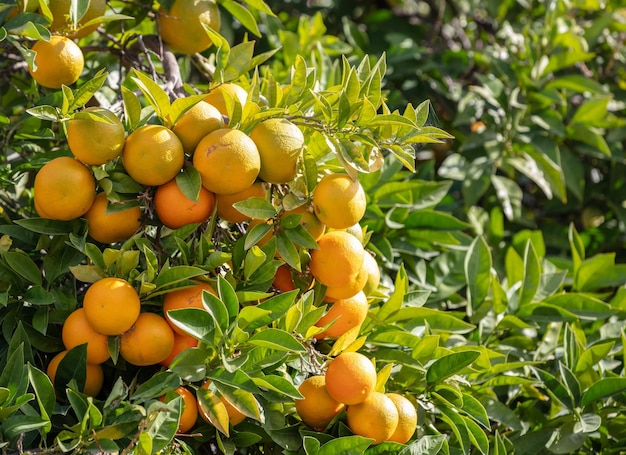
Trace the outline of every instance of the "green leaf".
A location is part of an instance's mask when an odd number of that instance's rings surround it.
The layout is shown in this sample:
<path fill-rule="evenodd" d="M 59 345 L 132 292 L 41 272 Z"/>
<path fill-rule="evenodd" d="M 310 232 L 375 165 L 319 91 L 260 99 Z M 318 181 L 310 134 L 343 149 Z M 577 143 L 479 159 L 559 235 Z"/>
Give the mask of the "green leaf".
<path fill-rule="evenodd" d="M 268 329 L 258 332 L 249 338 L 248 343 L 257 346 L 265 347 L 274 350 L 296 352 L 304 352 L 306 351 L 302 344 L 297 341 L 294 336 L 282 330 L 273 328 L 268 328 Z"/>
<path fill-rule="evenodd" d="M 238 314 L 239 308 L 239 301 L 235 291 L 231 284 L 224 277 L 220 275 L 217 281 L 217 292 L 227 311 L 228 321 L 234 320 Z"/>
<path fill-rule="evenodd" d="M 133 91 L 123 86 L 121 88 L 125 116 L 127 120 L 128 124 L 128 129 L 132 131 L 138 126 L 141 119 L 141 110 L 142 112 L 141 104 L 138 98 Z"/>
<path fill-rule="evenodd" d="M 411 213 L 403 222 L 406 228 L 421 229 L 450 230 L 460 230 L 467 229 L 470 225 L 462 221 L 450 214 L 435 210 L 423 209 Z"/>
<path fill-rule="evenodd" d="M 219 329 L 220 333 L 224 333 L 228 327 L 229 323 L 229 315 L 225 304 L 219 298 L 208 292 L 203 291 L 202 300 L 204 307 L 214 320 L 214 327 Z"/>
<path fill-rule="evenodd" d="M 183 309 L 172 310 L 168 311 L 168 315 L 172 323 L 186 333 L 195 338 L 206 342 L 212 344 L 214 340 L 211 335 L 215 330 L 215 323 L 213 317 L 205 310 L 197 308 L 187 308 Z"/>
<path fill-rule="evenodd" d="M 43 105 L 41 106 L 37 106 L 27 109 L 26 108 L 26 112 L 35 117 L 42 120 L 52 121 L 54 122 L 58 121 L 60 117 L 60 113 L 55 107 L 47 105 Z"/>
<path fill-rule="evenodd" d="M 99 91 L 109 75 L 104 69 L 98 72 L 94 77 L 82 85 L 74 92 L 73 96 L 74 98 L 72 102 L 69 106 L 69 111 L 73 111 L 84 106 L 93 97 L 95 93 Z"/>
<path fill-rule="evenodd" d="M 221 0 L 220 5 L 224 7 L 228 12 L 232 14 L 234 18 L 238 20 L 244 27 L 258 37 L 261 37 L 261 34 L 255 19 L 251 12 L 248 9 L 232 0 Z"/>
<path fill-rule="evenodd" d="M 271 203 L 264 198 L 258 197 L 251 197 L 246 200 L 237 202 L 233 204 L 233 207 L 245 215 L 251 218 L 265 220 L 275 217 L 277 213 L 275 208 Z"/>
<path fill-rule="evenodd" d="M 468 312 L 472 313 L 478 308 L 488 295 L 491 284 L 491 274 L 492 260 L 490 251 L 486 242 L 482 236 L 478 236 L 473 241 L 465 257 L 464 269 L 467 286 Z"/>
<path fill-rule="evenodd" d="M 154 283 L 156 287 L 155 291 L 160 290 L 166 287 L 173 287 L 175 285 L 192 278 L 199 276 L 206 275 L 206 271 L 198 267 L 182 265 L 168 268 L 169 269 L 163 269 L 156 278 Z M 157 295 L 153 293 L 152 295 Z"/>
<path fill-rule="evenodd" d="M 428 384 L 440 382 L 449 377 L 457 373 L 474 362 L 480 356 L 480 352 L 476 351 L 467 351 L 463 352 L 451 353 L 434 361 L 428 368 L 426 376 L 426 380 Z"/>
<path fill-rule="evenodd" d="M 524 275 L 521 288 L 520 287 L 518 303 L 520 307 L 524 305 L 532 302 L 538 290 L 541 279 L 541 263 L 539 258 L 536 253 L 531 241 L 528 241 L 524 253 Z"/>
<path fill-rule="evenodd" d="M 188 166 L 183 169 L 183 172 L 176 174 L 176 182 L 179 188 L 186 197 L 194 202 L 198 202 L 201 188 L 202 188 L 202 182 L 200 174 L 194 166 Z"/>
<path fill-rule="evenodd" d="M 51 220 L 44 218 L 28 218 L 24 219 L 20 219 L 13 221 L 18 225 L 30 231 L 47 235 L 58 235 L 69 234 L 73 231 L 72 222 Z"/>
<path fill-rule="evenodd" d="M 338 454 L 347 455 L 359 455 L 363 454 L 372 441 L 372 439 L 365 438 L 361 436 L 343 436 L 331 440 L 322 445 L 316 455 L 334 455 Z"/>
<path fill-rule="evenodd" d="M 607 115 L 608 104 L 611 100 L 611 96 L 597 96 L 599 97 L 594 97 L 587 100 L 577 109 L 570 121 L 569 125 L 581 124 L 587 126 L 594 126 L 600 121 L 604 121 Z"/>
<path fill-rule="evenodd" d="M 147 75 L 133 68 L 133 76 L 130 77 L 135 83 L 144 95 L 149 104 L 151 105 L 157 115 L 163 122 L 165 121 L 170 109 L 170 101 L 166 92 Z"/>
<path fill-rule="evenodd" d="M 13 270 L 29 282 L 38 285 L 42 284 L 43 280 L 41 272 L 38 267 L 29 256 L 22 252 L 8 251 L 2 254 L 2 255 L 11 269 Z"/>
<path fill-rule="evenodd" d="M 137 387 L 131 395 L 131 398 L 136 401 L 141 400 L 145 400 L 153 398 L 157 398 L 165 394 L 169 390 L 175 389 L 182 384 L 180 384 L 180 378 L 175 374 L 169 371 L 162 371 L 154 373 L 154 375 Z"/>
<path fill-rule="evenodd" d="M 589 387 L 583 394 L 581 401 L 581 406 L 586 406 L 595 403 L 601 403 L 603 399 L 626 391 L 626 378 L 611 377 L 601 379 Z"/>

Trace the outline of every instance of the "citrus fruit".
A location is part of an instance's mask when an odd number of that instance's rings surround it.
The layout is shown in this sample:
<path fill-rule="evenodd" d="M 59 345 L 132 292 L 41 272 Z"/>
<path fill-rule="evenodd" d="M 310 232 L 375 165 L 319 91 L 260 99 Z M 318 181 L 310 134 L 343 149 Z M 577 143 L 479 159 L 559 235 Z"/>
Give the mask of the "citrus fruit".
<path fill-rule="evenodd" d="M 272 285 L 274 287 L 282 292 L 287 292 L 295 289 L 295 285 L 291 273 L 291 268 L 286 264 L 282 264 L 284 265 L 279 266 L 274 277 Z"/>
<path fill-rule="evenodd" d="M 53 16 L 52 22 L 49 28 L 53 32 L 63 34 L 72 38 L 80 38 L 86 36 L 96 30 L 98 26 L 97 24 L 82 28 L 84 24 L 105 14 L 106 10 L 106 0 L 89 0 L 87 9 L 82 17 L 74 27 L 70 20 L 70 14 L 71 0 L 50 0 L 48 5 Z"/>
<path fill-rule="evenodd" d="M 59 157 L 51 160 L 42 167 L 37 174 L 34 181 L 34 202 L 36 210 L 41 217 L 58 220 L 71 220 L 84 215 L 91 206 L 94 200 L 96 187 L 94 178 L 88 168 L 74 158 L 66 157 Z"/>
<path fill-rule="evenodd" d="M 249 188 L 257 178 L 260 167 L 260 158 L 258 150 L 255 144 L 249 136 L 239 130 L 227 128 L 212 131 L 200 141 L 194 152 L 193 159 L 193 165 L 199 172 L 202 178 L 202 183 L 208 190 L 218 194 L 234 194 Z"/>
<path fill-rule="evenodd" d="M 102 243 L 109 243 L 120 242 L 128 239 L 140 228 L 142 213 L 141 209 L 137 204 L 124 210 L 108 212 L 110 204 L 105 193 L 97 194 L 91 207 L 84 215 L 88 223 L 88 232 L 91 238 Z"/>
<path fill-rule="evenodd" d="M 102 165 L 112 160 L 121 154 L 125 143 L 125 132 L 123 124 L 114 113 L 106 109 L 98 107 L 90 107 L 75 114 L 68 124 L 67 137 L 69 147 L 75 157 L 84 163 L 90 165 Z"/>
<path fill-rule="evenodd" d="M 103 370 L 100 364 L 96 364 L 86 363 L 86 375 L 85 384 L 82 391 L 85 394 L 93 397 L 97 395 L 100 391 L 104 382 L 104 375 Z M 62 359 L 64 358 L 68 351 L 66 350 L 60 352 L 51 359 L 48 365 L 46 372 L 52 383 L 54 384 L 58 367 Z"/>
<path fill-rule="evenodd" d="M 62 340 L 65 347 L 68 350 L 80 345 L 87 343 L 87 362 L 93 364 L 99 364 L 104 362 L 110 358 L 110 355 L 107 344 L 108 340 L 107 336 L 99 333 L 90 325 L 87 319 L 83 308 L 79 308 L 72 312 L 66 319 L 62 328 Z"/>
<path fill-rule="evenodd" d="M 283 118 L 272 118 L 261 122 L 251 131 L 250 136 L 257 146 L 261 160 L 261 165 L 259 177 L 268 183 L 279 184 L 287 183 L 295 178 L 297 171 L 297 162 L 304 145 L 304 136 L 301 130 L 292 122 Z"/>
<path fill-rule="evenodd" d="M 332 398 L 328 393 L 324 376 L 311 376 L 301 383 L 298 390 L 304 398 L 295 400 L 295 404 L 296 410 L 303 422 L 315 430 L 319 431 L 323 431 L 336 416 L 344 409 L 345 405 Z"/>
<path fill-rule="evenodd" d="M 380 270 L 374 256 L 366 250 L 364 255 L 363 268 L 367 274 L 367 279 L 363 289 L 364 294 L 367 296 L 369 295 L 377 289 L 380 282 L 381 275 L 380 274 Z"/>
<path fill-rule="evenodd" d="M 231 426 L 235 426 L 245 420 L 246 416 L 242 413 L 224 397 L 221 397 L 220 400 L 224 405 L 226 409 Z"/>
<path fill-rule="evenodd" d="M 354 282 L 362 269 L 364 254 L 364 249 L 360 242 L 355 237 L 348 233 L 343 231 L 333 231 L 324 234 L 317 240 L 318 248 L 311 251 L 310 270 L 314 277 L 325 286 L 339 288 L 347 286 Z"/>
<path fill-rule="evenodd" d="M 164 300 L 163 307 L 163 311 L 166 319 L 175 333 L 182 334 L 186 334 L 183 330 L 174 325 L 169 317 L 168 312 L 172 310 L 188 308 L 195 308 L 204 309 L 202 302 L 203 291 L 207 291 L 214 295 L 218 295 L 210 284 L 203 282 L 198 282 L 195 285 L 175 290 L 166 294 Z"/>
<path fill-rule="evenodd" d="M 361 403 L 349 406 L 347 410 L 347 422 L 348 426 L 354 434 L 374 439 L 373 444 L 379 444 L 389 439 L 392 435 L 397 427 L 399 418 L 397 409 L 393 401 L 383 393 L 377 392 L 373 392 Z"/>
<path fill-rule="evenodd" d="M 232 206 L 237 202 L 244 201 L 252 197 L 256 197 L 265 198 L 266 194 L 266 188 L 264 183 L 260 182 L 255 182 L 250 186 L 239 192 L 232 194 L 216 194 L 217 213 L 220 218 L 231 223 L 239 223 L 247 221 L 251 219 Z"/>
<path fill-rule="evenodd" d="M 179 138 L 183 146 L 185 153 L 191 155 L 202 138 L 211 132 L 217 129 L 223 128 L 225 124 L 222 114 L 212 105 L 204 101 L 200 101 L 184 113 L 176 122 L 172 130 Z"/>
<path fill-rule="evenodd" d="M 209 219 L 213 211 L 215 204 L 215 195 L 203 187 L 200 188 L 198 201 L 191 200 L 185 195 L 178 185 L 175 178 L 157 187 L 154 197 L 154 208 L 159 218 L 164 225 L 172 229 L 177 229 L 189 224 L 203 223 Z"/>
<path fill-rule="evenodd" d="M 233 83 L 223 83 L 214 88 L 208 93 L 204 99 L 206 102 L 217 108 L 220 113 L 225 116 L 229 115 L 226 98 L 239 101 L 238 102 L 243 106 L 247 103 L 248 94 L 245 89 L 238 85 Z"/>
<path fill-rule="evenodd" d="M 332 360 L 331 359 L 326 372 L 326 387 L 330 396 L 339 402 L 349 405 L 357 404 L 363 401 L 373 392 L 376 385 L 376 371 L 374 366 L 370 360 L 365 356 L 357 352 L 343 352 Z"/>
<path fill-rule="evenodd" d="M 159 362 L 159 364 L 164 366 L 169 367 L 172 362 L 179 354 L 187 349 L 198 346 L 198 340 L 189 335 L 180 333 L 174 332 L 174 344 L 170 353 L 166 358 Z M 171 327 L 175 330 L 173 326 Z"/>
<path fill-rule="evenodd" d="M 291 214 L 297 214 L 301 215 L 300 223 L 307 231 L 316 241 L 320 239 L 323 234 L 325 233 L 326 227 L 317 217 L 313 211 L 309 210 L 305 204 L 294 209 L 285 211 L 281 216 L 282 218 Z"/>
<path fill-rule="evenodd" d="M 123 164 L 129 175 L 137 182 L 144 185 L 157 186 L 165 183 L 174 178 L 182 168 L 184 161 L 184 153 L 182 144 L 176 135 L 169 129 L 160 125 L 144 125 L 137 129 L 127 137 L 122 155 Z"/>
<path fill-rule="evenodd" d="M 338 338 L 352 328 L 360 326 L 366 319 L 369 308 L 367 298 L 363 292 L 359 292 L 351 298 L 337 300 L 331 307 L 315 324 L 318 327 L 323 327 L 334 321 L 332 325 L 322 333 L 316 335 L 315 338 L 320 339 L 326 337 Z"/>
<path fill-rule="evenodd" d="M 126 332 L 122 334 L 120 341 L 120 355 L 129 363 L 138 366 L 145 366 L 157 364 L 167 358 L 171 351 L 174 345 L 174 333 L 166 320 L 162 317 L 153 313 L 141 313 L 132 327 Z"/>
<path fill-rule="evenodd" d="M 162 39 L 172 51 L 185 54 L 192 54 L 206 50 L 213 44 L 204 27 L 207 26 L 219 33 L 220 26 L 220 13 L 215 0 L 176 0 L 168 11 L 162 8 L 159 11 L 159 32 Z"/>
<path fill-rule="evenodd" d="M 415 408 L 411 401 L 399 394 L 393 393 L 386 393 L 386 396 L 392 400 L 398 412 L 398 424 L 394 432 L 387 440 L 403 444 L 407 443 L 415 432 L 417 425 L 417 413 Z"/>
<path fill-rule="evenodd" d="M 84 58 L 81 49 L 70 39 L 62 36 L 52 35 L 49 41 L 39 40 L 33 45 L 32 50 L 36 52 L 34 62 L 35 68 L 29 67 L 29 73 L 37 83 L 45 87 L 56 89 L 61 88 L 62 85 L 70 85 L 77 81 L 84 68 Z"/>
<path fill-rule="evenodd" d="M 355 236 L 359 241 L 363 242 L 364 237 L 363 230 L 363 229 L 359 223 L 355 223 L 355 224 L 347 228 L 343 229 L 339 229 L 327 228 L 327 232 L 330 232 L 334 230 L 342 230 L 347 232 Z"/>
<path fill-rule="evenodd" d="M 314 189 L 313 198 L 313 203 L 316 214 L 321 221 L 330 228 L 339 229 L 345 229 L 350 227 L 359 222 L 365 213 L 366 207 L 366 196 L 363 188 L 358 180 L 354 180 L 349 176 L 345 174 L 328 174 L 323 176 Z"/>
<path fill-rule="evenodd" d="M 196 398 L 190 390 L 185 387 L 181 386 L 175 389 L 175 392 L 182 397 L 182 409 L 177 430 L 177 433 L 185 433 L 191 429 L 195 425 L 198 415 L 198 410 Z M 165 400 L 165 396 L 163 396 L 159 399 L 164 402 Z"/>
<path fill-rule="evenodd" d="M 83 306 L 88 323 L 98 332 L 105 335 L 119 335 L 130 329 L 138 318 L 140 311 L 140 299 L 135 289 L 126 281 L 120 278 L 108 277 L 97 281 L 89 287 L 84 297 Z"/>
<path fill-rule="evenodd" d="M 368 277 L 368 273 L 366 269 L 362 267 L 351 281 L 344 285 L 340 286 L 328 286 L 324 298 L 328 301 L 335 301 L 341 299 L 346 299 L 354 296 L 358 293 L 362 291 L 367 282 Z"/>

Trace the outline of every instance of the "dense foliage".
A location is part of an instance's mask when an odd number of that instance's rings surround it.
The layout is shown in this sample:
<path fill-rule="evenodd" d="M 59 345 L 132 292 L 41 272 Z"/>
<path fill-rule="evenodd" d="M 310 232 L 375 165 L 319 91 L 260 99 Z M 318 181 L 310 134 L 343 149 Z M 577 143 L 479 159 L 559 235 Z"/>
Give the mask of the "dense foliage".
<path fill-rule="evenodd" d="M 85 69 L 77 84 L 57 90 L 37 86 L 26 69 L 32 62 L 31 41 L 50 36 L 45 12 L 23 12 L 9 19 L 15 1 L 0 0 L 0 118 L 2 223 L 0 227 L 0 446 L 4 452 L 117 451 L 124 453 L 358 453 L 455 454 L 620 453 L 626 450 L 625 314 L 626 310 L 626 201 L 623 113 L 626 4 L 588 0 L 500 1 L 270 2 L 218 0 L 223 19 L 219 34 L 208 31 L 216 46 L 197 55 L 172 57 L 159 46 L 154 8 L 141 2 L 109 1 L 108 21 L 78 42 L 85 53 Z M 374 254 L 383 274 L 379 287 L 368 295 L 369 315 L 359 330 L 334 340 L 315 341 L 315 323 L 324 310 L 322 285 L 312 287 L 307 265 L 315 245 L 292 218 L 277 229 L 225 223 L 213 217 L 211 223 L 167 230 L 152 216 L 132 239 L 110 245 L 91 240 L 84 220 L 58 221 L 38 217 L 33 204 L 33 175 L 51 158 L 69 154 L 64 125 L 85 106 L 102 105 L 119 114 L 128 133 L 147 123 L 172 124 L 210 89 L 231 80 L 246 88 L 257 105 L 254 110 L 232 101 L 229 106 L 230 126 L 248 132 L 262 119 L 274 116 L 292 119 L 307 135 L 297 180 L 275 188 L 269 201 L 254 200 L 238 207 L 251 217 L 279 220 L 281 204 L 309 198 L 322 172 L 346 172 L 359 179 L 367 195 L 363 245 Z M 89 284 L 105 276 L 123 278 L 137 288 L 145 311 L 160 312 L 164 295 L 202 276 L 213 284 L 218 296 L 205 298 L 206 315 L 183 309 L 174 318 L 202 344 L 165 366 L 135 367 L 121 359 L 116 338 L 110 336 L 103 391 L 93 399 L 80 392 L 85 381 L 85 347 L 71 350 L 55 384 L 44 374 L 52 356 L 63 349 L 60 330 L 69 313 L 82 305 Z M 343 412 L 322 433 L 303 424 L 293 405 L 298 385 L 343 351 L 359 351 L 375 361 L 379 389 L 404 394 L 418 406 L 418 429 L 407 445 L 386 442 L 376 445 L 350 431 Z M 207 378 L 249 417 L 237 426 L 199 421 L 191 435 L 175 435 L 181 400 L 158 401 L 184 383 L 208 404 L 200 385 Z M 112 201 L 135 198 L 150 215 L 152 191 L 131 180 L 119 161 L 93 168 L 98 184 Z M 282 262 L 293 267 L 300 290 L 278 292 L 271 281 Z M 179 180 L 189 194 L 197 192 L 200 180 L 192 171 Z M 256 245 L 270 229 L 277 235 L 267 246 Z M 78 0 L 78 17 L 88 2 Z"/>

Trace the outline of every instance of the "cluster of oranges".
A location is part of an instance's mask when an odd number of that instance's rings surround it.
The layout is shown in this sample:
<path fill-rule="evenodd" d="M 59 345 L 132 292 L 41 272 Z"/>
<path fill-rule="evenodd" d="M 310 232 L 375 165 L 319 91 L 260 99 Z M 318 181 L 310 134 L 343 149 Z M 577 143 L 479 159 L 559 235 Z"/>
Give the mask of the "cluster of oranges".
<path fill-rule="evenodd" d="M 312 376 L 303 381 L 298 390 L 304 398 L 295 402 L 296 409 L 303 422 L 316 430 L 324 430 L 342 411 L 346 410 L 346 418 L 348 426 L 354 434 L 373 439 L 375 444 L 390 441 L 404 444 L 412 437 L 417 425 L 417 414 L 414 406 L 409 399 L 399 394 L 376 391 L 377 383 L 377 375 L 375 367 L 367 357 L 357 352 L 344 352 L 330 361 L 324 375 Z"/>

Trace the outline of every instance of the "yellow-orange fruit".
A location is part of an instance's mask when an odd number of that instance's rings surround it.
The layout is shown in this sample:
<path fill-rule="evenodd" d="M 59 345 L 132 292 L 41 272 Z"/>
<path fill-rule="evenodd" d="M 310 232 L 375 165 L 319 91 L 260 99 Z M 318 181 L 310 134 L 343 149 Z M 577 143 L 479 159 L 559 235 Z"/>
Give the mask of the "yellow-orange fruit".
<path fill-rule="evenodd" d="M 124 241 L 128 239 L 140 228 L 142 214 L 141 209 L 137 204 L 124 210 L 108 212 L 109 202 L 105 193 L 99 193 L 96 197 L 90 209 L 86 212 L 84 216 L 88 223 L 88 232 L 91 238 L 102 243 L 112 243 Z"/>
<path fill-rule="evenodd" d="M 167 358 L 171 351 L 174 345 L 174 333 L 170 326 L 164 318 L 154 313 L 141 313 L 132 328 L 121 335 L 120 342 L 120 355 L 129 363 L 138 366 L 145 366 L 157 364 Z"/>
<path fill-rule="evenodd" d="M 164 225 L 172 229 L 177 229 L 189 224 L 202 223 L 208 221 L 213 211 L 215 204 L 215 195 L 203 187 L 200 188 L 198 201 L 194 201 L 186 196 L 177 184 L 176 179 L 172 179 L 164 184 L 159 186 L 156 191 L 154 197 L 154 208 L 159 218 Z"/>
<path fill-rule="evenodd" d="M 351 298 L 337 300 L 330 308 L 315 324 L 318 327 L 322 327 L 334 321 L 332 325 L 322 333 L 315 335 L 315 338 L 321 339 L 327 337 L 338 338 L 348 331 L 361 325 L 366 319 L 369 307 L 367 299 L 363 292 L 359 292 Z"/>
<path fill-rule="evenodd" d="M 84 297 L 83 306 L 88 323 L 98 332 L 105 335 L 119 335 L 130 329 L 138 318 L 141 306 L 139 297 L 135 289 L 125 280 L 112 277 L 108 277 L 97 281 L 89 287 Z"/>
<path fill-rule="evenodd" d="M 352 432 L 363 437 L 375 439 L 373 444 L 379 444 L 388 440 L 393 434 L 398 424 L 399 417 L 397 409 L 393 401 L 383 393 L 377 392 L 373 392 L 362 402 L 358 404 L 349 406 L 347 410 L 347 423 Z"/>
<path fill-rule="evenodd" d="M 110 358 L 110 354 L 108 348 L 108 337 L 96 331 L 89 323 L 87 319 L 83 308 L 79 308 L 72 312 L 66 319 L 62 328 L 62 340 L 65 347 L 68 350 L 80 345 L 87 343 L 87 363 L 99 364 L 104 362 Z"/>
<path fill-rule="evenodd" d="M 300 393 L 304 398 L 295 400 L 296 410 L 303 422 L 315 430 L 320 431 L 324 430 L 335 417 L 344 409 L 345 405 L 332 398 L 328 393 L 324 375 L 308 377 L 298 388 Z"/>
<path fill-rule="evenodd" d="M 329 363 L 326 373 L 326 387 L 330 396 L 334 398 L 338 402 L 350 405 L 361 403 L 373 392 L 376 385 L 376 371 L 374 366 L 370 360 L 365 356 L 357 352 L 343 352 Z"/>
<path fill-rule="evenodd" d="M 81 49 L 70 39 L 62 36 L 52 35 L 49 41 L 39 40 L 33 45 L 32 50 L 37 53 L 34 60 L 35 68 L 28 67 L 31 76 L 39 84 L 47 88 L 59 89 L 63 85 L 71 85 L 77 81 L 84 68 L 84 58 Z"/>

